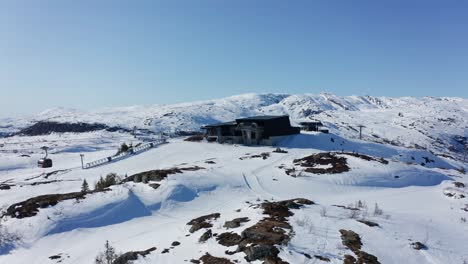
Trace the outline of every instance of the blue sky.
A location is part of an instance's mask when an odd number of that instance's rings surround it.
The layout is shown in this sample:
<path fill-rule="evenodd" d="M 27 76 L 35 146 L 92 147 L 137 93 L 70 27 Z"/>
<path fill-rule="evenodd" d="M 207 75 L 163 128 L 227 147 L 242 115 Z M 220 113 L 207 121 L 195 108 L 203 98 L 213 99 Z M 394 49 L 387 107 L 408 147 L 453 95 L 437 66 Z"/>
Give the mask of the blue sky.
<path fill-rule="evenodd" d="M 178 1 L 61 0 L 27 1 L 2 1 L 0 10 L 0 116 L 12 116 L 35 113 L 47 108 L 60 106 L 84 109 L 141 104 L 162 104 L 214 98 L 249 92 L 308 93 L 330 92 L 340 95 L 409 96 L 451 96 L 468 97 L 468 1 L 374 0 L 259 1 L 253 0 L 224 1 L 220 0 Z"/>

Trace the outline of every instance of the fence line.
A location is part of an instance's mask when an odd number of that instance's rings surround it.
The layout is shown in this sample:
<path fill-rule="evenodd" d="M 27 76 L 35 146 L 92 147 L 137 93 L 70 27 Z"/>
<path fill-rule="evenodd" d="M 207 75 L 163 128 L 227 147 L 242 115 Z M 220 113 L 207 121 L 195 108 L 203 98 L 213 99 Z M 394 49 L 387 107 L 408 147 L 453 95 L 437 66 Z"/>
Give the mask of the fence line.
<path fill-rule="evenodd" d="M 95 167 L 118 161 L 129 157 L 143 152 L 159 145 L 166 143 L 166 139 L 159 139 L 157 140 L 149 143 L 145 143 L 135 147 L 131 148 L 127 151 L 121 153 L 117 155 L 111 156 L 97 160 L 87 163 L 84 165 L 83 169 L 86 169 Z"/>

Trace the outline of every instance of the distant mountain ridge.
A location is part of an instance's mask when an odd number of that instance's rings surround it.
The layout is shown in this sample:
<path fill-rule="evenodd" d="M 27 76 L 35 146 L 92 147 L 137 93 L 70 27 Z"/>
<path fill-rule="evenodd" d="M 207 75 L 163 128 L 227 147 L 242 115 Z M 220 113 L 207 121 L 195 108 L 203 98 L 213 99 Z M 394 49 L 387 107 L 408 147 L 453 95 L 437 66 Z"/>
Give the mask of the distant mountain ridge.
<path fill-rule="evenodd" d="M 429 97 L 418 98 L 407 97 L 338 96 L 328 93 L 292 95 L 268 93 L 270 94 L 244 94 L 219 99 L 167 105 L 141 106 L 107 108 L 95 111 L 81 111 L 73 109 L 55 108 L 27 118 L 12 118 L 0 120 L 0 133 L 16 132 L 39 121 L 100 123 L 110 126 L 116 126 L 130 129 L 134 126 L 143 129 L 171 132 L 182 131 L 197 131 L 204 125 L 254 115 L 290 115 L 293 125 L 306 120 L 320 120 L 334 133 L 347 137 L 358 138 L 358 125 L 364 125 L 364 140 L 397 145 L 406 147 L 427 148 L 436 153 L 461 158 L 468 135 L 468 99 L 444 97 L 441 98 Z"/>

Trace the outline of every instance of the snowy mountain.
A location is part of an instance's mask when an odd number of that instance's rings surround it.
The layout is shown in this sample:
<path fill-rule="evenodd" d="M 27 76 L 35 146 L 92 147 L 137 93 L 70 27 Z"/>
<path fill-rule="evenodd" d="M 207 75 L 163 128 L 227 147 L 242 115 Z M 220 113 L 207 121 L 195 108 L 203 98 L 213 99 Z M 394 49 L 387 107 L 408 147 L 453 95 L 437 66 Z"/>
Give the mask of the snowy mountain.
<path fill-rule="evenodd" d="M 248 94 L 229 97 L 221 99 L 171 105 L 137 106 L 105 109 L 86 112 L 72 109 L 56 108 L 47 110 L 32 117 L 0 120 L 0 133 L 14 132 L 40 121 L 101 123 L 111 126 L 117 126 L 131 129 L 135 126 L 139 128 L 165 132 L 188 131 L 199 131 L 201 126 L 217 122 L 229 121 L 239 117 L 267 114 L 272 115 L 290 115 L 293 123 L 309 120 L 321 120 L 333 133 L 350 138 L 358 138 L 358 125 L 364 125 L 363 140 L 415 148 L 427 148 L 435 153 L 461 159 L 463 155 L 463 148 L 468 136 L 468 100 L 461 98 L 439 98 L 429 97 L 419 98 L 407 97 L 397 98 L 362 96 L 354 96 L 342 97 L 323 93 L 318 95 Z"/>

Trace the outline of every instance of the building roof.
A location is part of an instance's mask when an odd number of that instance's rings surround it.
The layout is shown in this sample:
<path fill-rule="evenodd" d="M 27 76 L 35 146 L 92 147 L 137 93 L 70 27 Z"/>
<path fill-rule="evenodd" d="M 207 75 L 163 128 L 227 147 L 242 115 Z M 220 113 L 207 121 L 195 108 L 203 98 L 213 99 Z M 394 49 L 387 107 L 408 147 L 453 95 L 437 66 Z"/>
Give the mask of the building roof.
<path fill-rule="evenodd" d="M 281 118 L 289 118 L 289 116 L 288 115 L 276 116 L 269 115 L 265 115 L 263 116 L 255 116 L 243 118 L 236 119 L 235 121 L 225 122 L 218 123 L 207 125 L 200 128 L 204 129 L 217 127 L 230 126 L 236 126 L 239 122 L 246 121 L 258 121 L 273 120 Z"/>
<path fill-rule="evenodd" d="M 288 117 L 289 119 L 289 116 L 285 115 L 279 116 L 266 115 L 262 116 L 255 116 L 243 118 L 236 119 L 236 121 L 250 121 L 267 120 L 272 120 L 280 118 Z"/>
<path fill-rule="evenodd" d="M 237 122 L 235 121 L 231 121 L 229 122 L 224 122 L 218 123 L 207 125 L 202 127 L 202 129 L 205 128 L 219 127 L 226 126 L 233 126 L 237 125 Z"/>
<path fill-rule="evenodd" d="M 323 125 L 321 121 L 308 121 L 306 122 L 300 122 L 300 125 Z"/>

